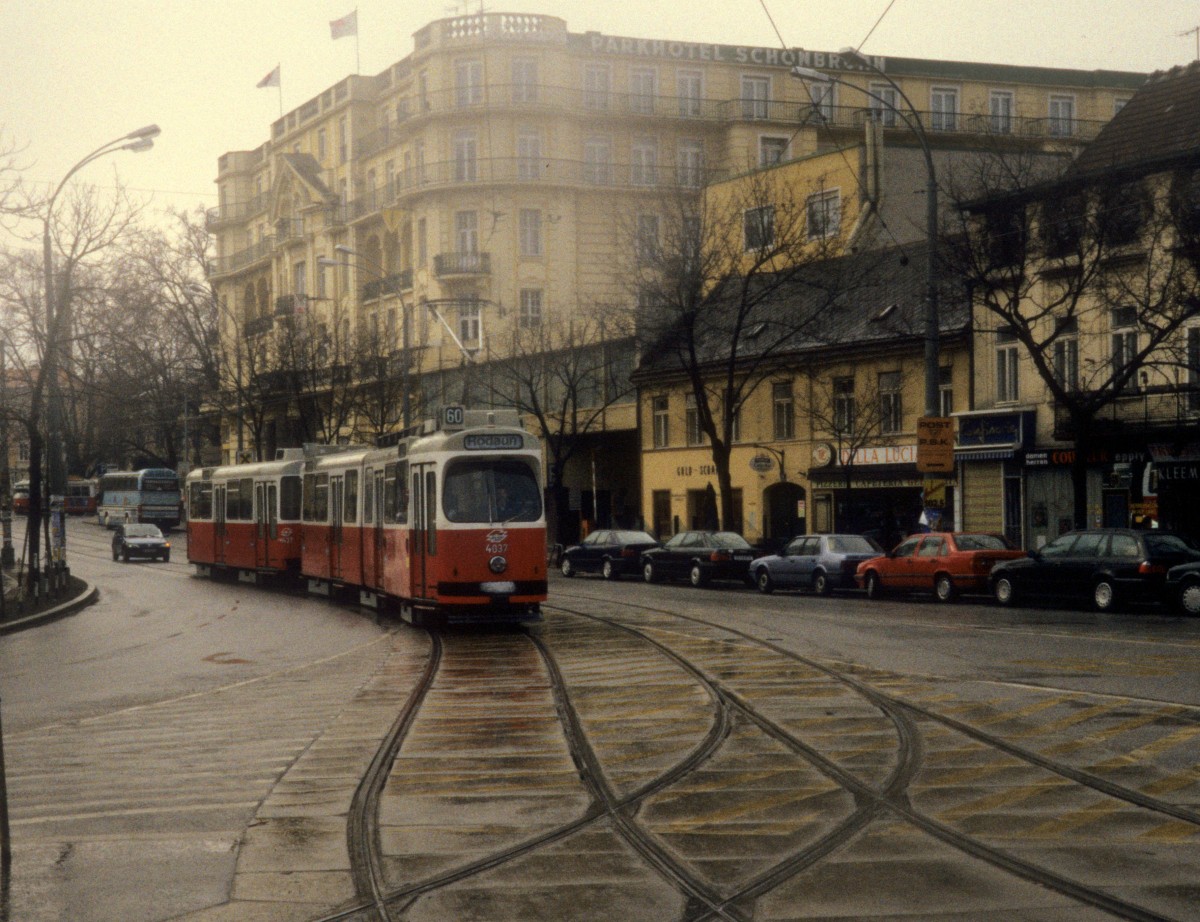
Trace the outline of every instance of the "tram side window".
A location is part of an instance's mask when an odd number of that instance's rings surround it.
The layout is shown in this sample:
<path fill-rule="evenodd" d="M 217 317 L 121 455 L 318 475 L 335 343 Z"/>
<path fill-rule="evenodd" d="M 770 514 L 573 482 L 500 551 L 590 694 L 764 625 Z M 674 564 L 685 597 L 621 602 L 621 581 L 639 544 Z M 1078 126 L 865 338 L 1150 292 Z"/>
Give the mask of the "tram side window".
<path fill-rule="evenodd" d="M 192 483 L 189 501 L 189 517 L 194 520 L 210 520 L 213 514 L 212 503 L 212 487 L 211 482 Z"/>
<path fill-rule="evenodd" d="M 305 493 L 304 498 L 303 520 L 307 522 L 326 522 L 328 517 L 328 497 L 329 491 L 328 474 L 306 474 L 304 478 Z"/>
<path fill-rule="evenodd" d="M 397 464 L 396 489 L 396 506 L 394 522 L 405 525 L 408 521 L 409 505 L 409 487 L 408 483 L 409 471 L 409 465 L 405 460 Z"/>
<path fill-rule="evenodd" d="M 358 472 L 354 470 L 347 470 L 344 476 L 343 501 L 343 523 L 357 523 L 358 486 Z"/>
<path fill-rule="evenodd" d="M 248 478 L 229 481 L 227 485 L 226 504 L 226 520 L 233 520 L 250 521 L 253 517 L 253 481 Z"/>
<path fill-rule="evenodd" d="M 363 506 L 363 520 L 364 524 L 373 524 L 374 520 L 374 474 L 373 469 L 368 468 L 365 473 L 363 487 L 363 493 L 364 497 Z"/>
<path fill-rule="evenodd" d="M 397 465 L 393 463 L 385 466 L 384 477 L 384 508 L 383 513 L 385 522 L 394 522 L 397 508 L 397 486 L 396 482 L 397 470 Z"/>
<path fill-rule="evenodd" d="M 280 519 L 285 521 L 289 520 L 294 521 L 301 518 L 301 504 L 302 500 L 301 487 L 301 478 L 297 476 L 283 476 L 280 482 Z"/>

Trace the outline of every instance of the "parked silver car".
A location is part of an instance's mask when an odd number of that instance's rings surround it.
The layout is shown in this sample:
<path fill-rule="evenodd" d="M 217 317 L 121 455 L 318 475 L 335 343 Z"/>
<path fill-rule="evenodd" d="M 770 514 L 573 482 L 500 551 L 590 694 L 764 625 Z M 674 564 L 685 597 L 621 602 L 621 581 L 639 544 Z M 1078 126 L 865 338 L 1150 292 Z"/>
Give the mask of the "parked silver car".
<path fill-rule="evenodd" d="M 751 562 L 750 571 L 754 583 L 761 592 L 769 593 L 777 589 L 807 588 L 824 595 L 833 589 L 855 588 L 855 572 L 859 563 L 883 554 L 883 550 L 872 538 L 849 534 L 815 534 L 796 537 L 779 553 L 760 557 Z"/>

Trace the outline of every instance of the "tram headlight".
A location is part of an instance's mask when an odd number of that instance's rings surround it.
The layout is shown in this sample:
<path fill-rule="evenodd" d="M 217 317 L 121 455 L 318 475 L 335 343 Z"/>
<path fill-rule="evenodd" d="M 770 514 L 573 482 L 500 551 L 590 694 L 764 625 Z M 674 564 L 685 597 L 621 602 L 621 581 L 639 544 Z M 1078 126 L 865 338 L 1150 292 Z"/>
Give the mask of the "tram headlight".
<path fill-rule="evenodd" d="M 489 560 L 489 569 L 496 574 L 502 574 L 507 568 L 507 561 L 504 556 L 496 555 Z"/>

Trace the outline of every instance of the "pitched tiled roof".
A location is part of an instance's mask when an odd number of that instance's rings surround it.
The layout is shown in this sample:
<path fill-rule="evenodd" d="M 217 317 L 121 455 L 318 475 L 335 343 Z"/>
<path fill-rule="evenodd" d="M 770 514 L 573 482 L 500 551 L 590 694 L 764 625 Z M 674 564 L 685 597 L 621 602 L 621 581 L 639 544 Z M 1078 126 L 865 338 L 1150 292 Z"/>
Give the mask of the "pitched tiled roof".
<path fill-rule="evenodd" d="M 766 348 L 785 363 L 789 357 L 801 362 L 822 356 L 832 358 L 919 341 L 923 337 L 927 270 L 926 250 L 921 246 L 869 251 L 830 260 L 809 267 L 786 289 L 756 307 L 736 345 L 739 357 L 751 362 Z M 939 329 L 943 337 L 966 335 L 969 322 L 969 306 L 964 287 L 944 279 L 939 286 Z M 677 341 L 667 329 L 645 349 L 634 379 L 682 370 Z M 731 345 L 726 326 L 717 319 L 708 324 L 697 350 L 703 363 L 720 363 L 729 356 Z M 738 305 L 729 305 L 730 315 L 737 314 Z"/>
<path fill-rule="evenodd" d="M 1077 178 L 1098 173 L 1168 162 L 1200 154 L 1200 61 L 1152 75 L 1145 84 L 1100 132 L 1096 139 L 1084 149 L 1068 171 L 1068 176 Z"/>

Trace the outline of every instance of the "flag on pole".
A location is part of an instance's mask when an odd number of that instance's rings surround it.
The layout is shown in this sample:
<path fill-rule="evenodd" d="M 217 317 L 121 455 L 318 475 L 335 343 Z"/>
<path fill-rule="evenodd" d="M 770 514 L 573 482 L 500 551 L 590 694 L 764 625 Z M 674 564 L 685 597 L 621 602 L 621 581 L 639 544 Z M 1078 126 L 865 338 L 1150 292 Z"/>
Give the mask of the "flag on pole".
<path fill-rule="evenodd" d="M 275 68 L 271 71 L 261 80 L 256 84 L 256 88 L 280 87 L 280 65 L 277 64 Z"/>
<path fill-rule="evenodd" d="M 357 8 L 349 14 L 338 19 L 330 21 L 331 37 L 334 40 L 349 36 L 357 36 Z"/>

